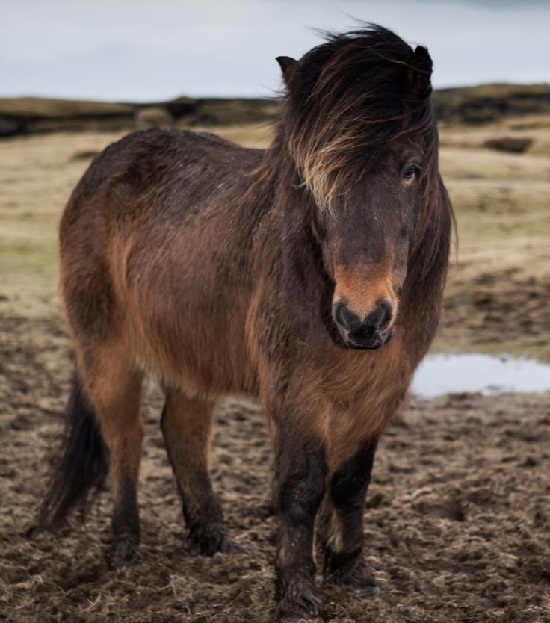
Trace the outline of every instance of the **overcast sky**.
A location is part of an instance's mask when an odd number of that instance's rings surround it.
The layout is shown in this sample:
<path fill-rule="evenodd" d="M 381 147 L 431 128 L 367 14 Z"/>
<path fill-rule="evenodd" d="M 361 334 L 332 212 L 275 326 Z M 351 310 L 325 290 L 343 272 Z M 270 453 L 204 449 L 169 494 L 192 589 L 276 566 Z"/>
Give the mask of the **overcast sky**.
<path fill-rule="evenodd" d="M 393 29 L 409 43 L 427 45 L 435 63 L 434 86 L 439 87 L 499 81 L 516 82 L 550 82 L 550 0 L 113 0 L 0 0 L 0 96 L 36 95 L 113 100 L 161 100 L 179 95 L 262 96 L 274 94 L 280 87 L 279 69 L 273 58 L 281 54 L 298 58 L 320 41 L 315 29 L 342 31 L 355 27 L 353 18 L 376 22 Z"/>

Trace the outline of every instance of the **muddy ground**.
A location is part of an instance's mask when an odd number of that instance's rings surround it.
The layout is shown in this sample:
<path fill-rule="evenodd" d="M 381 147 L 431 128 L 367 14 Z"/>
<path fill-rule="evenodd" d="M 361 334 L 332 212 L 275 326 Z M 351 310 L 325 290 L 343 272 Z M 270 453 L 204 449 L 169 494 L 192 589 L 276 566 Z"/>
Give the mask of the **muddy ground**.
<path fill-rule="evenodd" d="M 221 497 L 230 531 L 245 548 L 247 553 L 208 559 L 190 557 L 185 551 L 179 500 L 158 429 L 161 396 L 151 383 L 143 412 L 147 427 L 140 495 L 142 515 L 142 562 L 126 572 L 111 572 L 106 562 L 109 539 L 110 493 L 104 493 L 83 525 L 77 517 L 58 535 L 25 536 L 39 504 L 47 477 L 48 459 L 60 436 L 62 412 L 70 381 L 70 349 L 58 314 L 16 314 L 6 300 L 0 300 L 0 620 L 16 623 L 55 622 L 88 623 L 105 621 L 259 623 L 272 621 L 273 591 L 274 519 L 269 512 L 268 492 L 270 452 L 261 414 L 255 405 L 235 400 L 219 409 L 212 478 Z M 427 401 L 414 399 L 402 423 L 389 427 L 380 446 L 368 498 L 365 544 L 367 555 L 382 588 L 380 596 L 363 601 L 341 588 L 321 587 L 324 620 L 398 622 L 539 623 L 550 622 L 550 400 L 548 395 L 485 397 L 473 394 L 458 394 Z"/>

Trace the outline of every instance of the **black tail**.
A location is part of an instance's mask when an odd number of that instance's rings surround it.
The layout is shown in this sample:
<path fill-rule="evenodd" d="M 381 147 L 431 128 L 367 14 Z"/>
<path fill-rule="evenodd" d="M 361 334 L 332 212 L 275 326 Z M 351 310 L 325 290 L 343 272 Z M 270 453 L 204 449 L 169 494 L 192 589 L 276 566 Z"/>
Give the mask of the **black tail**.
<path fill-rule="evenodd" d="M 67 407 L 65 431 L 60 454 L 49 488 L 42 505 L 38 520 L 38 528 L 47 528 L 54 529 L 60 526 L 73 508 L 81 504 L 85 507 L 91 492 L 99 493 L 105 482 L 109 469 L 109 459 L 108 452 L 99 428 L 93 407 L 89 403 L 84 393 L 77 375 L 75 374 Z"/>

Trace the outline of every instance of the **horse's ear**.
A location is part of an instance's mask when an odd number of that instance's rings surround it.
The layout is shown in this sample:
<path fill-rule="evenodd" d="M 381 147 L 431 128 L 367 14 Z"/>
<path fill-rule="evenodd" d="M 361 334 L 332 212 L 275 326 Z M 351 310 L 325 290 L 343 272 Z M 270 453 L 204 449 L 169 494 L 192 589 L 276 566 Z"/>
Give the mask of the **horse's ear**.
<path fill-rule="evenodd" d="M 275 59 L 280 66 L 285 84 L 288 89 L 289 85 L 290 79 L 293 73 L 297 61 L 291 57 L 285 56 L 280 56 Z"/>
<path fill-rule="evenodd" d="M 410 101 L 418 101 L 426 99 L 432 93 L 431 77 L 433 66 L 432 61 L 427 49 L 422 46 L 417 46 L 409 58 L 408 62 L 407 79 L 407 99 Z"/>

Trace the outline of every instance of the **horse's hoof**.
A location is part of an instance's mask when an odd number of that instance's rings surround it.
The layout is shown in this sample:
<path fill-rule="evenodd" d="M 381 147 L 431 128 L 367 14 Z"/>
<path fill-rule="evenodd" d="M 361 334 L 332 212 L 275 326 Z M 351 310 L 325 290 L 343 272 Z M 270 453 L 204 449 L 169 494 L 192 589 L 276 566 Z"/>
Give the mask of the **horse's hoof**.
<path fill-rule="evenodd" d="M 380 587 L 376 584 L 371 568 L 363 561 L 361 560 L 346 568 L 335 570 L 331 573 L 325 576 L 325 583 L 352 587 L 355 595 L 361 598 L 367 598 L 377 596 L 381 591 Z"/>
<path fill-rule="evenodd" d="M 374 597 L 380 594 L 381 590 L 379 586 L 376 585 L 372 586 L 368 586 L 360 588 L 354 588 L 354 594 L 361 598 L 367 598 Z"/>
<path fill-rule="evenodd" d="M 298 601 L 284 599 L 277 604 L 277 617 L 281 620 L 290 623 L 319 617 L 321 602 L 319 598 L 313 595 L 306 599 L 302 599 Z"/>
<path fill-rule="evenodd" d="M 246 552 L 246 548 L 227 535 L 224 535 L 223 537 L 221 549 L 219 551 L 226 554 L 242 554 Z"/>
<path fill-rule="evenodd" d="M 215 530 L 206 530 L 200 531 L 196 530 L 191 532 L 189 535 L 186 549 L 191 556 L 212 556 L 219 552 L 226 554 L 236 554 L 245 552 L 245 548 L 239 544 L 223 531 Z"/>
<path fill-rule="evenodd" d="M 366 597 L 368 592 L 376 589 L 380 590 L 376 583 L 372 570 L 360 556 L 349 562 L 341 566 L 334 566 L 329 570 L 325 570 L 325 583 L 350 586 L 359 591 L 364 591 Z"/>
<path fill-rule="evenodd" d="M 321 607 L 321 601 L 313 588 L 310 588 L 300 593 L 295 592 L 282 598 L 277 604 L 276 613 L 278 618 L 286 622 L 299 621 L 305 619 L 315 618 L 319 616 Z"/>
<path fill-rule="evenodd" d="M 111 567 L 114 569 L 119 569 L 137 564 L 140 560 L 139 544 L 136 538 L 129 535 L 125 535 L 117 538 L 112 544 Z"/>

